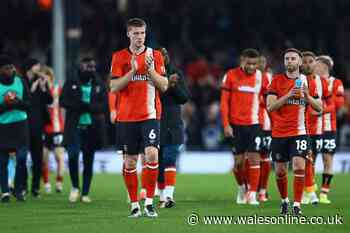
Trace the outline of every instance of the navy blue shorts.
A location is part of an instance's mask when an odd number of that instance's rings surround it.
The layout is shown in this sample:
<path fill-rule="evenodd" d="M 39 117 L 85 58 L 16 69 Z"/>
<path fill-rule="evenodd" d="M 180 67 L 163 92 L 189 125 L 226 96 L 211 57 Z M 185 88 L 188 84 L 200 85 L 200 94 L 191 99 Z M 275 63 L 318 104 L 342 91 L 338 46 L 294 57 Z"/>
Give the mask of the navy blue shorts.
<path fill-rule="evenodd" d="M 273 161 L 278 162 L 287 162 L 291 161 L 292 157 L 297 156 L 299 156 L 305 158 L 309 152 L 309 143 L 308 138 L 305 134 L 300 136 L 283 137 L 281 138 L 274 137 L 272 138 L 271 149 L 271 153 Z"/>
<path fill-rule="evenodd" d="M 160 139 L 160 124 L 159 120 L 155 120 L 151 119 L 153 120 L 149 120 L 138 122 L 117 122 L 117 143 L 118 147 L 122 150 L 124 154 L 132 155 L 136 155 L 144 151 L 144 148 L 152 146 L 159 149 Z"/>
<path fill-rule="evenodd" d="M 322 137 L 323 142 L 322 145 L 323 145 L 322 149 L 322 153 L 334 154 L 336 152 L 337 146 L 336 133 L 331 131 L 329 132 L 324 132 L 323 136 Z"/>
<path fill-rule="evenodd" d="M 236 125 L 232 125 L 234 138 L 233 139 L 233 146 L 232 150 L 234 154 L 241 154 L 247 152 L 260 152 L 261 149 L 263 145 L 263 141 L 261 137 L 261 131 L 260 127 L 257 123 L 256 125 L 244 126 Z"/>

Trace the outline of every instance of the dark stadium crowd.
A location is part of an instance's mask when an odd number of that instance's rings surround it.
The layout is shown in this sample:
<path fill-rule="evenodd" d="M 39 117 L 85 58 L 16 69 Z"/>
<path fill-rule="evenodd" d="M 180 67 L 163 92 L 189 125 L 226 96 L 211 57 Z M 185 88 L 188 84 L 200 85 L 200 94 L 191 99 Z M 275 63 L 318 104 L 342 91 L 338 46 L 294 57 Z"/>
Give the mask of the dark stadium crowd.
<path fill-rule="evenodd" d="M 321 1 L 313 0 L 305 2 L 301 0 L 291 1 L 254 1 L 254 5 L 247 1 L 219 1 L 214 4 L 210 1 L 162 1 L 158 0 L 128 1 L 128 5 L 118 5 L 118 1 L 104 0 L 99 1 L 81 0 L 80 16 L 83 35 L 80 44 L 80 57 L 94 56 L 98 64 L 97 69 L 101 78 L 107 81 L 109 76 L 111 56 L 114 51 L 126 46 L 128 41 L 125 35 L 125 19 L 135 16 L 142 17 L 151 25 L 147 30 L 147 45 L 152 47 L 165 46 L 168 50 L 174 64 L 185 73 L 192 100 L 183 107 L 183 116 L 186 127 L 186 144 L 188 149 L 215 150 L 226 148 L 219 116 L 220 87 L 222 78 L 226 70 L 237 65 L 240 51 L 247 47 L 258 48 L 267 58 L 267 65 L 275 74 L 283 68 L 281 61 L 281 52 L 288 47 L 296 47 L 302 50 L 311 50 L 318 54 L 330 53 L 335 63 L 333 74 L 343 81 L 345 88 L 350 88 L 350 47 L 345 43 L 350 37 L 347 27 L 350 21 L 346 7 L 350 4 L 345 1 Z M 3 32 L 0 41 L 0 52 L 10 54 L 19 66 L 23 62 L 23 58 L 33 57 L 51 66 L 51 10 L 40 8 L 34 0 L 23 1 L 13 0 L 1 2 L 0 24 Z M 339 118 L 340 145 L 349 147 L 350 127 L 350 114 L 344 113 Z M 285 11 L 295 11 L 295 18 L 283 20 Z M 115 132 L 110 130 L 110 144 L 114 141 Z M 345 97 L 350 98 L 347 91 Z"/>

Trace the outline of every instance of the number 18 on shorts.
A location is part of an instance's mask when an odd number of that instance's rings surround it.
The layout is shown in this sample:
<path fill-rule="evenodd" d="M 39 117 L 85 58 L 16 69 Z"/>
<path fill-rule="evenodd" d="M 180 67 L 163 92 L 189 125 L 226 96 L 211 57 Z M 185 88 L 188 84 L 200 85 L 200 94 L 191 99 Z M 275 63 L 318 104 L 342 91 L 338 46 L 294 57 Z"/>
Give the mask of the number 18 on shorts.
<path fill-rule="evenodd" d="M 271 151 L 272 149 L 272 157 L 273 161 L 280 162 L 286 162 L 290 161 L 292 157 L 297 156 L 303 157 L 305 158 L 308 153 L 309 146 L 308 143 L 308 139 L 306 135 L 302 135 L 304 136 L 287 137 L 281 138 L 275 138 L 277 137 L 272 138 Z"/>

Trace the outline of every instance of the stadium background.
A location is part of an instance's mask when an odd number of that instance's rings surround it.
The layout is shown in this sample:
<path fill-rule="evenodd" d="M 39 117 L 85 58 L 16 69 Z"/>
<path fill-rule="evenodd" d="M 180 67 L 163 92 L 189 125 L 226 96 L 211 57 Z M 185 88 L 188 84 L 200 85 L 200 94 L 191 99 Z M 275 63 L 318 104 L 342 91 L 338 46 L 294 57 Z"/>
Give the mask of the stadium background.
<path fill-rule="evenodd" d="M 346 89 L 347 107 L 350 102 L 350 47 L 348 43 L 350 35 L 350 1 L 346 0 L 268 0 L 262 1 L 222 0 L 214 2 L 210 0 L 187 1 L 183 0 L 54 0 L 63 6 L 66 33 L 64 37 L 66 70 L 55 70 L 58 79 L 69 78 L 76 63 L 80 57 L 91 55 L 97 57 L 99 75 L 108 82 L 111 56 L 112 52 L 128 45 L 124 23 L 129 17 L 142 17 L 148 22 L 147 44 L 151 46 L 165 46 L 169 50 L 172 61 L 185 72 L 192 96 L 191 101 L 183 107 L 183 114 L 186 125 L 186 145 L 180 159 L 179 170 L 185 173 L 227 173 L 223 174 L 178 175 L 177 196 L 178 207 L 173 210 L 162 210 L 160 218 L 155 221 L 143 218 L 138 221 L 127 219 L 126 195 L 120 174 L 100 174 L 95 176 L 91 195 L 94 201 L 90 206 L 68 204 L 69 178 L 65 176 L 65 192 L 61 195 L 43 195 L 43 200 L 30 199 L 23 205 L 16 203 L 6 206 L 0 205 L 0 232 L 8 233 L 15 232 L 53 232 L 133 232 L 229 232 L 319 232 L 348 232 L 349 224 L 338 226 L 204 226 L 191 227 L 186 224 L 186 217 L 193 212 L 203 215 L 251 215 L 255 213 L 262 215 L 276 215 L 279 202 L 273 174 L 270 178 L 270 193 L 273 200 L 260 208 L 233 205 L 233 196 L 236 186 L 232 184 L 234 179 L 228 173 L 232 163 L 227 144 L 223 139 L 218 108 L 220 82 L 225 70 L 237 65 L 239 52 L 246 47 L 256 47 L 267 57 L 269 67 L 276 73 L 283 68 L 281 52 L 288 47 L 311 50 L 318 54 L 330 54 L 335 62 L 334 75 L 342 80 Z M 11 54 L 19 68 L 25 57 L 32 56 L 51 66 L 56 58 L 53 52 L 53 0 L 0 0 L 0 52 Z M 348 179 L 350 174 L 338 174 L 335 180 L 331 206 L 321 206 L 317 208 L 306 206 L 304 210 L 308 216 L 317 215 L 328 216 L 338 214 L 344 215 L 346 224 L 350 215 Z M 348 111 L 340 115 L 338 121 L 340 152 L 336 157 L 336 171 L 350 173 L 350 115 Z M 120 172 L 120 156 L 116 156 L 111 147 L 115 136 L 114 130 L 110 127 L 110 144 L 96 156 L 95 170 L 101 172 Z M 318 170 L 321 164 L 318 160 Z"/>
<path fill-rule="evenodd" d="M 193 1 L 129 0 L 72 0 L 70 1 L 59 1 L 62 5 L 62 16 L 65 22 L 65 72 L 55 69 L 58 79 L 70 78 L 75 65 L 79 58 L 87 55 L 97 57 L 99 75 L 108 83 L 111 57 L 113 52 L 128 45 L 125 29 L 125 19 L 137 16 L 145 19 L 148 24 L 147 33 L 147 45 L 152 46 L 165 46 L 169 51 L 173 63 L 184 71 L 192 96 L 191 101 L 183 107 L 183 116 L 186 127 L 186 143 L 184 151 L 228 151 L 228 143 L 224 140 L 219 113 L 220 83 L 225 70 L 237 65 L 239 52 L 246 47 L 258 48 L 267 58 L 268 65 L 275 74 L 283 69 L 281 53 L 286 47 L 294 47 L 304 50 L 311 50 L 318 54 L 330 54 L 336 63 L 332 74 L 342 80 L 346 89 L 347 111 L 338 116 L 338 142 L 344 156 L 335 161 L 339 171 L 350 171 L 350 160 L 347 152 L 350 145 L 350 116 L 349 112 L 350 86 L 350 47 L 347 42 L 350 38 L 349 26 L 350 20 L 349 12 L 350 2 L 345 0 L 327 1 L 312 0 L 306 1 L 299 0 L 287 1 L 268 0 L 264 1 L 232 1 L 224 0 L 213 3 L 208 0 Z M 53 18 L 54 3 L 50 0 L 2 0 L 0 11 L 0 51 L 13 55 L 19 68 L 25 57 L 34 57 L 47 64 L 52 65 L 54 61 L 53 38 L 54 29 Z M 108 132 L 109 144 L 105 150 L 111 150 L 115 137 L 115 130 L 110 123 Z M 202 153 L 202 164 L 210 164 L 210 160 Z M 73 38 L 70 33 L 72 28 L 78 31 Z M 107 163 L 113 162 L 108 159 Z"/>

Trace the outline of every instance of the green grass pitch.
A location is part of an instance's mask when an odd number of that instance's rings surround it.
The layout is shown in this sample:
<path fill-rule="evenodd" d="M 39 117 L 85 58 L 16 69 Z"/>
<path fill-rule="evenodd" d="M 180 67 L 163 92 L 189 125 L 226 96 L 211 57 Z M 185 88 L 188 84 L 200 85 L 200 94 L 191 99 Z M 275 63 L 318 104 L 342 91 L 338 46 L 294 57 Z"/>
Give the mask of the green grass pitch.
<path fill-rule="evenodd" d="M 29 197 L 26 203 L 17 203 L 13 198 L 9 204 L 0 204 L 0 233 L 107 233 L 118 232 L 125 233 L 150 232 L 154 233 L 189 232 L 244 232 L 285 233 L 289 232 L 308 233 L 333 233 L 350 232 L 350 188 L 349 183 L 350 175 L 336 175 L 333 182 L 330 197 L 332 205 L 303 206 L 303 213 L 308 216 L 330 216 L 338 214 L 343 215 L 344 225 L 207 225 L 200 223 L 195 226 L 188 225 L 186 220 L 187 216 L 194 212 L 200 215 L 216 215 L 233 216 L 257 214 L 263 216 L 278 215 L 279 209 L 279 200 L 273 175 L 270 179 L 269 191 L 273 200 L 258 207 L 235 204 L 236 186 L 231 175 L 178 175 L 176 193 L 177 206 L 173 209 L 160 209 L 158 218 L 150 219 L 143 217 L 136 219 L 128 219 L 129 210 L 126 200 L 126 193 L 121 175 L 115 174 L 99 174 L 94 177 L 91 194 L 93 201 L 90 205 L 80 203 L 72 204 L 68 203 L 69 183 L 68 176 L 65 180 L 65 188 L 63 194 L 42 194 L 41 200 L 34 200 Z M 293 181 L 289 178 L 289 187 Z"/>

